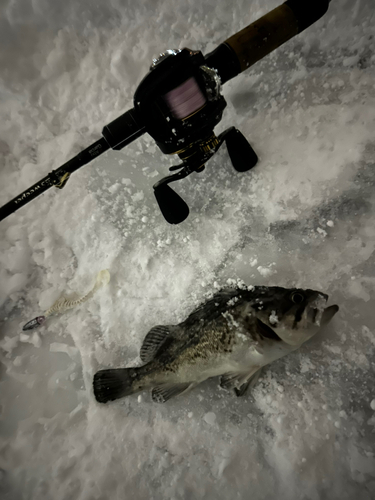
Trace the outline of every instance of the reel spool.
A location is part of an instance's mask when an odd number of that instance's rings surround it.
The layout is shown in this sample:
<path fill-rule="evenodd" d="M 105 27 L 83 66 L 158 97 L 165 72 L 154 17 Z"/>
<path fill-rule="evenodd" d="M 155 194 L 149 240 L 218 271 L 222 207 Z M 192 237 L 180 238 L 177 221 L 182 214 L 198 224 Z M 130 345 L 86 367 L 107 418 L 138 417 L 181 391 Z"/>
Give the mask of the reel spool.
<path fill-rule="evenodd" d="M 225 141 L 234 168 L 241 173 L 252 168 L 257 162 L 258 158 L 250 145 L 241 133 L 232 126 L 217 137 L 214 132 L 215 126 L 220 122 L 224 110 L 227 104 L 220 92 L 221 83 L 219 74 L 215 69 L 208 67 L 202 53 L 185 48 L 181 50 L 169 50 L 154 60 L 149 72 L 136 90 L 134 98 L 134 108 L 145 125 L 145 131 L 151 135 L 162 152 L 166 154 L 177 154 L 182 161 L 181 164 L 171 167 L 170 171 L 179 171 L 160 180 L 153 186 L 156 199 L 167 222 L 177 224 L 183 221 L 189 214 L 188 206 L 177 193 L 173 191 L 169 184 L 195 172 L 203 172 L 206 163 Z"/>

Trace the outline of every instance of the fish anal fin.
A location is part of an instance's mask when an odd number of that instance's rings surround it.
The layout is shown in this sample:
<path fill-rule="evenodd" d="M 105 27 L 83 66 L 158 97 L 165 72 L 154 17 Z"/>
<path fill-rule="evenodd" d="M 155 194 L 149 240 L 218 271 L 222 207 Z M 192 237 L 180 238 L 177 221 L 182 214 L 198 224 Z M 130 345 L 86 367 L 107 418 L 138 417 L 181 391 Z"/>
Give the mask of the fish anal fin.
<path fill-rule="evenodd" d="M 140 350 L 140 357 L 143 362 L 146 363 L 152 360 L 155 356 L 160 348 L 164 343 L 170 334 L 171 332 L 171 327 L 164 325 L 159 325 L 152 328 L 147 334 L 144 340 Z"/>
<path fill-rule="evenodd" d="M 179 395 L 191 388 L 195 384 L 191 382 L 187 382 L 185 383 L 167 384 L 163 384 L 156 386 L 152 389 L 151 394 L 153 402 L 159 403 L 163 403 L 174 397 Z"/>

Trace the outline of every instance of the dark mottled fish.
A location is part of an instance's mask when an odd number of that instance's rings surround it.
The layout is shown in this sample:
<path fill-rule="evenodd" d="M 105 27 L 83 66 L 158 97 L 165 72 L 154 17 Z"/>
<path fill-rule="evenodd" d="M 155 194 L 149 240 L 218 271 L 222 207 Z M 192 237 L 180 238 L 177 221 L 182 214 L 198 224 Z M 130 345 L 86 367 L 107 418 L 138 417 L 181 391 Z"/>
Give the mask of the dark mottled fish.
<path fill-rule="evenodd" d="M 313 290 L 289 289 L 278 287 L 248 287 L 223 289 L 189 315 L 185 321 L 177 325 L 166 325 L 153 327 L 146 336 L 140 351 L 140 357 L 144 365 L 140 367 L 101 370 L 95 374 L 93 383 L 95 398 L 100 402 L 104 403 L 151 388 L 153 402 L 164 402 L 177 395 L 184 393 L 210 377 L 221 376 L 221 387 L 234 388 L 238 396 L 242 395 L 248 387 L 254 385 L 262 367 L 298 348 L 307 340 L 317 333 L 321 326 L 327 324 L 338 310 L 337 304 L 326 308 L 327 295 Z"/>

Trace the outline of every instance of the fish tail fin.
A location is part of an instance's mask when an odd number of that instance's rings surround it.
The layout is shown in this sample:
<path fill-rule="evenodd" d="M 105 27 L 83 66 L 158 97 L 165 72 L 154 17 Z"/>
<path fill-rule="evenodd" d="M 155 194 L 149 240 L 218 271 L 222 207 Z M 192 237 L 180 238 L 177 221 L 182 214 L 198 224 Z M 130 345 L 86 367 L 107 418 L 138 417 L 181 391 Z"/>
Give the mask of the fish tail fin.
<path fill-rule="evenodd" d="M 101 403 L 106 403 L 131 394 L 137 391 L 133 386 L 135 379 L 136 381 L 137 368 L 124 368 L 122 369 L 107 369 L 98 371 L 94 376 L 93 385 L 94 394 L 97 401 Z"/>

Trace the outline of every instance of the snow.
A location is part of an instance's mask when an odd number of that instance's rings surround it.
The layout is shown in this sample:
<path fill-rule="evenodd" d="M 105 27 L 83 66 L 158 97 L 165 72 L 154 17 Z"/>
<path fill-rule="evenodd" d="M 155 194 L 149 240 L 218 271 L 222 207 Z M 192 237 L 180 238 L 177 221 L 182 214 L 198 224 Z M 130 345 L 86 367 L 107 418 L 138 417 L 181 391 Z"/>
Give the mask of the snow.
<path fill-rule="evenodd" d="M 179 226 L 167 226 L 156 206 L 151 187 L 177 160 L 162 155 L 149 136 L 143 136 L 122 151 L 110 151 L 73 175 L 63 190 L 52 189 L 0 223 L 0 495 L 2 499 L 78 500 L 133 499 L 242 498 L 263 499 L 371 499 L 375 497 L 375 431 L 373 379 L 375 366 L 374 273 L 375 238 L 374 209 L 375 42 L 373 0 L 342 0 L 333 3 L 322 20 L 222 87 L 228 104 L 217 132 L 235 124 L 250 141 L 261 160 L 254 170 L 242 175 L 233 171 L 224 146 L 201 173 L 192 175 L 175 186 L 190 207 L 190 217 Z M 0 14 L 0 206 L 101 137 L 101 128 L 132 106 L 132 95 L 156 55 L 166 49 L 188 47 L 207 53 L 232 34 L 281 3 L 275 0 L 245 2 L 174 0 L 93 3 L 88 1 L 4 0 Z M 126 398 L 110 405 L 98 405 L 91 390 L 93 373 L 102 367 L 136 365 L 142 340 L 152 325 L 179 323 L 197 305 L 220 287 L 270 285 L 321 289 L 341 308 L 331 324 L 298 351 L 266 368 L 251 394 L 239 399 L 219 388 L 214 379 L 163 405 L 153 404 L 147 394 Z M 112 281 L 79 307 L 50 319 L 34 333 L 22 333 L 22 325 L 48 308 L 62 294 L 85 294 L 101 269 L 109 269 Z"/>
<path fill-rule="evenodd" d="M 203 418 L 206 423 L 210 425 L 214 425 L 216 421 L 216 417 L 215 413 L 211 412 L 207 412 L 204 416 Z"/>
<path fill-rule="evenodd" d="M 278 317 L 276 313 L 276 311 L 272 311 L 269 317 L 269 321 L 271 325 L 277 325 L 279 321 Z"/>

